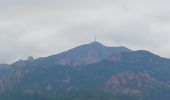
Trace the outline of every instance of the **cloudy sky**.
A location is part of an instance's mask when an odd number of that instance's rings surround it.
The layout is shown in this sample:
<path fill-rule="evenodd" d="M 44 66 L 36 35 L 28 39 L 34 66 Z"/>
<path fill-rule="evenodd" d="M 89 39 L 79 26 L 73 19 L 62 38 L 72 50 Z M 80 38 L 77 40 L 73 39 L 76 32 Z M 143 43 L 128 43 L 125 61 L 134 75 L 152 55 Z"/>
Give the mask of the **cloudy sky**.
<path fill-rule="evenodd" d="M 127 47 L 133 50 L 143 49 L 151 51 L 164 57 L 170 57 L 170 2 L 169 0 L 0 0 L 0 63 L 10 63 L 15 61 L 19 59 L 24 59 L 30 55 L 36 57 L 40 57 L 55 54 L 76 46 L 94 41 L 94 35 L 97 34 L 97 40 L 102 43 L 109 46 L 118 46 L 122 45 Z"/>

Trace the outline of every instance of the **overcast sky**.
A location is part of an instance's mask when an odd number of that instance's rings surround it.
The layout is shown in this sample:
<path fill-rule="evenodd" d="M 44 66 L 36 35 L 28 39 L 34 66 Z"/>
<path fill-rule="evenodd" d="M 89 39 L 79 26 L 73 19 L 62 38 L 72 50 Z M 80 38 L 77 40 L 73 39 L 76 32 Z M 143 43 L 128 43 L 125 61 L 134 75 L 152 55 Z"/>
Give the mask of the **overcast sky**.
<path fill-rule="evenodd" d="M 94 41 L 94 35 L 97 34 L 97 40 L 102 43 L 109 46 L 125 46 L 133 50 L 143 49 L 151 51 L 161 56 L 170 58 L 170 0 L 0 0 L 0 63 L 10 63 L 15 61 L 19 59 L 24 59 L 28 56 L 40 57 L 55 54 L 76 46 Z"/>

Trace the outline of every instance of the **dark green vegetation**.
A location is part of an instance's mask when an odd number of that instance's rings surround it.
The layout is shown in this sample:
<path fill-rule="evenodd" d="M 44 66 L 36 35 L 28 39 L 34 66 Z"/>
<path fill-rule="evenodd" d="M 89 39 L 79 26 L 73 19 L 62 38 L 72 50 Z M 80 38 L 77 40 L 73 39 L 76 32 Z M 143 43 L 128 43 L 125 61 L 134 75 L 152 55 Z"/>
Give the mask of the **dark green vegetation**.
<path fill-rule="evenodd" d="M 156 55 L 144 50 L 136 51 L 132 51 L 124 47 L 118 47 L 114 48 L 110 47 L 106 47 L 101 44 L 95 42 L 90 44 L 80 46 L 76 48 L 60 54 L 38 59 L 29 59 L 25 61 L 19 61 L 7 66 L 11 67 L 5 70 L 0 79 L 0 100 L 14 100 L 12 99 L 21 100 L 84 100 L 163 100 L 170 100 L 170 76 L 170 60 Z"/>

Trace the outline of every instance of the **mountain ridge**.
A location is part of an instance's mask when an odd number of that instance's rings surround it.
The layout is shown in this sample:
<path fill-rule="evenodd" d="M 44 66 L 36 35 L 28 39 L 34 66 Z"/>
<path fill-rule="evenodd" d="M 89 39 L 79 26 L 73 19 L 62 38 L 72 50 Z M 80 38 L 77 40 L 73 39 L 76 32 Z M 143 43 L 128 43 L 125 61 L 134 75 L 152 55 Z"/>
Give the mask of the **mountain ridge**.
<path fill-rule="evenodd" d="M 51 95 L 50 92 L 55 94 L 60 93 L 73 93 L 79 91 L 94 91 L 101 91 L 113 95 L 128 95 L 136 97 L 140 100 L 161 100 L 162 97 L 167 97 L 163 100 L 170 100 L 169 92 L 170 94 L 170 76 L 170 60 L 159 56 L 148 51 L 143 50 L 133 51 L 124 47 L 116 47 L 107 47 L 99 43 L 89 43 L 91 44 L 82 45 L 75 48 L 71 49 L 66 52 L 60 54 L 54 55 L 39 59 L 33 59 L 32 57 L 28 57 L 31 58 L 25 61 L 21 60 L 10 65 L 10 69 L 0 78 L 0 93 L 13 92 L 26 94 L 30 95 L 35 94 L 42 95 L 46 94 Z M 66 64 L 60 63 L 62 60 L 66 60 L 67 62 Z M 89 61 L 87 59 L 89 56 L 94 58 Z M 69 55 L 69 60 L 65 55 Z M 105 100 L 110 100 L 109 98 Z M 123 98 L 119 100 L 124 100 Z M 131 100 L 130 98 L 126 100 Z M 69 62 L 72 62 L 71 65 Z"/>

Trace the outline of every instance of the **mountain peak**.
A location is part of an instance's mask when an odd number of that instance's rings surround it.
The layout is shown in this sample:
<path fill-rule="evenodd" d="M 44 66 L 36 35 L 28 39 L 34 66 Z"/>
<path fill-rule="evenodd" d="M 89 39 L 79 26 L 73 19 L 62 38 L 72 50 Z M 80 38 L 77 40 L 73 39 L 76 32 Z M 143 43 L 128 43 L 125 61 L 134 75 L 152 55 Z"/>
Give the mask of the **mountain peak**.
<path fill-rule="evenodd" d="M 96 48 L 106 48 L 108 47 L 102 44 L 103 43 L 98 42 L 94 41 L 96 42 L 92 42 L 88 44 L 82 46 L 89 48 L 89 47 Z"/>
<path fill-rule="evenodd" d="M 110 56 L 114 53 L 127 52 L 131 51 L 130 49 L 122 47 L 108 47 L 100 43 L 95 41 L 96 42 L 92 42 L 88 44 L 81 45 L 72 49 L 68 50 L 67 51 L 60 54 L 53 55 L 48 57 L 42 58 L 44 59 L 40 59 L 44 64 L 44 62 L 48 63 L 52 63 L 64 65 L 73 65 L 75 66 L 80 65 L 84 65 L 98 62 L 109 57 Z"/>
<path fill-rule="evenodd" d="M 86 45 L 93 46 L 93 47 L 102 47 L 102 48 L 114 48 L 114 49 L 119 49 L 118 52 L 128 52 L 128 51 L 133 51 L 124 46 L 119 46 L 119 47 L 108 47 L 108 46 L 103 45 L 102 43 L 96 41 L 92 42 Z M 121 50 L 121 49 L 123 49 Z M 120 50 L 120 51 L 119 51 Z M 123 50 L 123 51 L 122 51 Z"/>
<path fill-rule="evenodd" d="M 90 45 L 100 45 L 101 46 L 102 45 L 103 47 L 103 44 L 99 42 L 95 41 L 96 42 L 91 42 Z"/>

